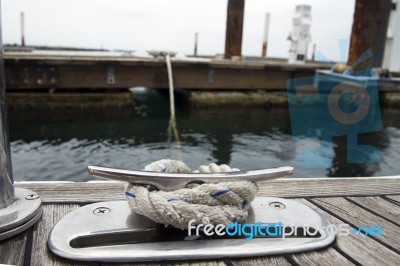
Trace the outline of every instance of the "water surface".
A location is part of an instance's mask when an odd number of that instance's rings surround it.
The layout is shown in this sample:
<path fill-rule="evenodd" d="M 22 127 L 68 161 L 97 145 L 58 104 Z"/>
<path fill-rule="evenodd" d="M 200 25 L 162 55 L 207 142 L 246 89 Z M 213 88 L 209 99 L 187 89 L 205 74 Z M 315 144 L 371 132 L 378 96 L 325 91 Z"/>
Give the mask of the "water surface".
<path fill-rule="evenodd" d="M 33 181 L 48 180 L 86 181 L 96 179 L 87 175 L 86 170 L 87 165 L 98 165 L 130 169 L 140 169 L 150 162 L 164 158 L 181 159 L 194 169 L 200 165 L 212 162 L 223 163 L 245 170 L 291 165 L 296 167 L 295 177 L 325 177 L 368 176 L 397 175 L 400 170 L 400 110 L 382 109 L 384 129 L 380 132 L 360 135 L 360 142 L 373 145 L 381 151 L 382 159 L 380 164 L 346 164 L 345 137 L 334 138 L 332 167 L 317 169 L 306 169 L 299 167 L 296 159 L 299 153 L 307 149 L 320 145 L 319 141 L 296 142 L 292 140 L 289 114 L 286 108 L 224 108 L 220 109 L 210 108 L 192 108 L 183 106 L 177 107 L 177 125 L 181 145 L 176 144 L 176 138 L 168 132 L 169 120 L 168 98 L 155 92 L 136 94 L 136 106 L 124 109 L 35 111 L 9 111 L 11 147 L 15 180 Z"/>

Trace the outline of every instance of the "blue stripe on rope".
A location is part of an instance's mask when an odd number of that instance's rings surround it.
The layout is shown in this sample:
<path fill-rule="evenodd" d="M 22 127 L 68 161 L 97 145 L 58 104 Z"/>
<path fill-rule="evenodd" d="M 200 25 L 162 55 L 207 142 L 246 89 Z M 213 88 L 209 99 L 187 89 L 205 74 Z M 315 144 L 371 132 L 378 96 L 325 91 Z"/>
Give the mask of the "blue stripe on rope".
<path fill-rule="evenodd" d="M 225 189 L 223 190 L 222 190 L 215 192 L 211 194 L 213 197 L 217 197 L 228 192 L 230 192 L 230 189 Z"/>
<path fill-rule="evenodd" d="M 176 201 L 180 199 L 173 198 L 169 198 L 171 199 L 168 199 L 168 202 Z"/>
<path fill-rule="evenodd" d="M 125 195 L 129 197 L 135 198 L 136 197 L 135 194 L 129 192 L 125 192 Z"/>

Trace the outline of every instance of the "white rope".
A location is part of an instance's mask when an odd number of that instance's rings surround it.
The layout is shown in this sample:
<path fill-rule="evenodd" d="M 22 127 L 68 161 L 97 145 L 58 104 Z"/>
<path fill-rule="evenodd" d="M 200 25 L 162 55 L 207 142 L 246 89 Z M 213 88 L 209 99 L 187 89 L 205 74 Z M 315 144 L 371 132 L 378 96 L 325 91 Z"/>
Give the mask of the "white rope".
<path fill-rule="evenodd" d="M 167 54 L 165 59 L 166 59 L 167 68 L 169 85 L 169 89 L 170 105 L 170 117 L 175 120 L 175 110 L 174 93 L 174 89 L 173 78 L 171 61 L 170 54 Z"/>
<path fill-rule="evenodd" d="M 247 217 L 250 204 L 258 190 L 257 185 L 248 181 L 241 181 L 239 182 L 231 182 L 209 183 L 196 186 L 192 188 L 185 188 L 174 191 L 149 191 L 147 187 L 130 184 L 126 187 L 125 193 L 129 204 L 133 211 L 147 217 L 155 222 L 183 229 L 187 229 L 189 221 L 195 220 L 194 224 L 222 224 L 226 225 L 235 221 L 240 222 L 244 221 Z M 153 171 L 179 173 L 190 173 L 191 171 L 187 165 L 182 162 L 173 160 L 160 160 L 146 166 L 144 170 Z M 201 166 L 195 172 L 207 173 L 214 172 L 221 172 L 240 171 L 238 169 L 223 165 L 211 164 L 207 166 Z"/>

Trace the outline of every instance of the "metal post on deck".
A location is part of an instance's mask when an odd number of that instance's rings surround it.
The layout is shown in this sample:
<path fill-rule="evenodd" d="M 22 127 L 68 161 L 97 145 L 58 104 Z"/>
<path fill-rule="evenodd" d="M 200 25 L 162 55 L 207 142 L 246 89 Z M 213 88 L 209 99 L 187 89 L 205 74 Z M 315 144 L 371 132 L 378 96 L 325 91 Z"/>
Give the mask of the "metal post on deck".
<path fill-rule="evenodd" d="M 392 0 L 356 0 L 355 7 L 354 17 L 351 36 L 348 63 L 351 66 L 357 62 L 358 64 L 354 65 L 353 69 L 358 70 L 367 69 L 375 67 L 381 67 L 383 59 L 389 18 L 390 12 L 392 8 Z M 373 55 L 367 59 L 359 58 L 370 49 Z"/>
<path fill-rule="evenodd" d="M 225 48 L 225 52 L 224 59 L 232 59 L 232 57 L 240 57 L 241 55 L 243 29 L 244 10 L 245 0 L 228 0 L 227 15 L 226 29 Z"/>
<path fill-rule="evenodd" d="M 0 27 L 0 208 L 4 208 L 12 203 L 14 198 L 13 177 L 10 157 L 10 148 L 8 136 L 8 128 L 7 109 L 5 103 L 5 88 L 3 56 L 2 31 Z"/>
<path fill-rule="evenodd" d="M 10 150 L 10 145 L 8 135 L 8 125 L 6 101 L 3 56 L 2 31 L 1 14 L 0 17 L 0 240 L 2 240 L 13 236 L 25 230 L 34 224 L 41 217 L 41 201 L 39 196 L 35 193 L 29 190 L 20 188 L 14 188 Z"/>

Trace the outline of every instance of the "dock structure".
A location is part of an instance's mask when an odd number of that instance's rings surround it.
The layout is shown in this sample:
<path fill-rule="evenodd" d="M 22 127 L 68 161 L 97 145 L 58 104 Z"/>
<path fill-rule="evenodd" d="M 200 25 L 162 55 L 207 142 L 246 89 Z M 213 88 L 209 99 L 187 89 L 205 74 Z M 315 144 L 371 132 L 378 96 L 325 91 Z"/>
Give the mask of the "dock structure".
<path fill-rule="evenodd" d="M 164 89 L 168 89 L 168 77 L 166 64 L 164 59 L 156 59 L 148 57 L 83 55 L 44 54 L 17 52 L 5 53 L 5 77 L 7 90 L 15 91 L 41 89 L 107 89 L 111 90 L 125 89 L 133 87 L 142 87 Z M 176 88 L 192 89 L 222 90 L 227 89 L 236 90 L 240 89 L 261 90 L 286 90 L 286 80 L 293 78 L 315 75 L 315 69 L 328 69 L 332 65 L 324 63 L 309 62 L 304 65 L 290 65 L 284 60 L 273 59 L 267 60 L 229 60 L 205 58 L 173 58 L 172 63 L 174 83 Z"/>
<path fill-rule="evenodd" d="M 259 184 L 259 195 L 292 198 L 309 206 L 321 214 L 335 225 L 346 223 L 350 225 L 350 230 L 366 226 L 378 225 L 383 228 L 383 235 L 369 236 L 355 234 L 351 232 L 346 236 L 338 235 L 335 243 L 326 248 L 313 251 L 274 256 L 243 258 L 227 258 L 218 260 L 186 261 L 161 262 L 161 265 L 322 265 L 397 265 L 400 260 L 400 226 L 399 222 L 400 208 L 400 176 L 393 177 L 349 178 L 286 178 L 268 181 Z M 27 231 L 10 239 L 0 242 L 0 264 L 25 265 L 83 265 L 85 264 L 59 258 L 51 253 L 47 247 L 47 238 L 52 228 L 64 215 L 86 204 L 103 201 L 118 200 L 125 200 L 124 191 L 125 184 L 121 182 L 78 183 L 70 182 L 27 182 L 15 184 L 19 187 L 35 190 L 41 197 L 43 202 L 43 215 L 39 223 Z M 130 265 L 160 265 L 160 262 L 149 263 L 129 264 Z M 100 265 L 116 265 L 104 263 Z"/>

